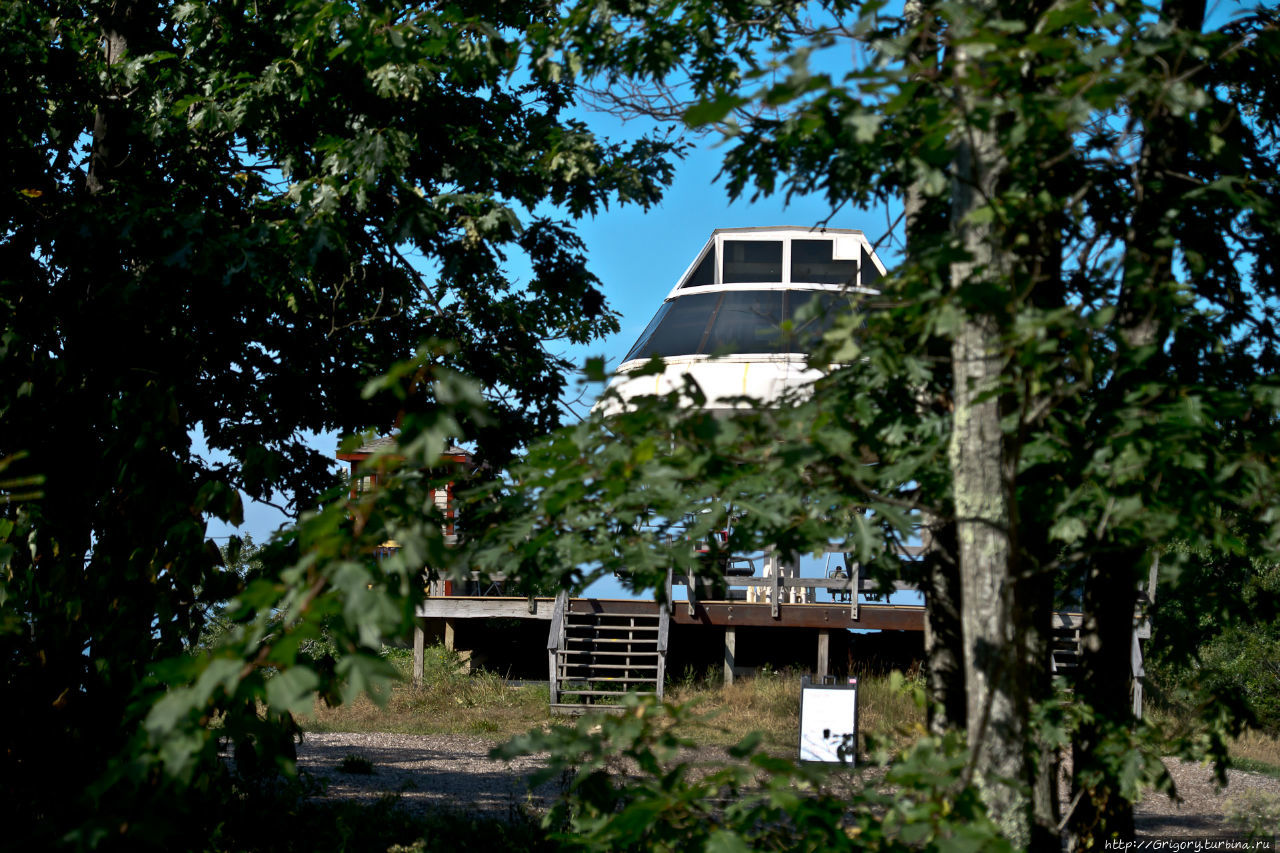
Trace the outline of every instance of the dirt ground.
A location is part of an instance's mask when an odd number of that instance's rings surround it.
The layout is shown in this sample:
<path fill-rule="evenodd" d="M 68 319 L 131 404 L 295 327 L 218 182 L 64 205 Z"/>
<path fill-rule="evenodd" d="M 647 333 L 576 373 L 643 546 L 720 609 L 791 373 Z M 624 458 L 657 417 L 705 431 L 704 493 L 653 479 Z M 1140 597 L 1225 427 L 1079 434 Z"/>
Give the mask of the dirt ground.
<path fill-rule="evenodd" d="M 552 783 L 535 792 L 528 791 L 528 779 L 541 763 L 537 757 L 524 757 L 509 764 L 487 758 L 494 741 L 469 736 L 347 733 L 311 733 L 299 747 L 298 767 L 327 783 L 327 797 L 373 800 L 386 794 L 399 793 L 403 806 L 412 810 L 442 807 L 480 816 L 506 817 L 525 807 L 541 811 L 556 794 Z M 1237 831 L 1227 818 L 1230 801 L 1251 789 L 1280 798 L 1280 779 L 1238 770 L 1229 770 L 1226 788 L 1217 787 L 1210 767 L 1171 759 L 1166 762 L 1180 800 L 1162 794 L 1151 792 L 1137 805 L 1136 820 L 1139 836 L 1205 837 Z M 351 753 L 370 759 L 375 769 L 369 776 L 338 772 L 340 761 Z"/>

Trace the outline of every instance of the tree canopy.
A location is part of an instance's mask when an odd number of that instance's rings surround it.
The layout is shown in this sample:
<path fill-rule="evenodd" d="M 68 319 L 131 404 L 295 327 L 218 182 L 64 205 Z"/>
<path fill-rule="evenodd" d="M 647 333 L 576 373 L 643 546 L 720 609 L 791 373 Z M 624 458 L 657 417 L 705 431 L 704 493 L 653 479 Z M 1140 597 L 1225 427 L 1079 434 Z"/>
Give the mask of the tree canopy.
<path fill-rule="evenodd" d="M 610 144 L 567 115 L 572 88 L 525 72 L 520 33 L 547 13 L 534 5 L 424 6 L 284 0 L 196 3 L 15 1 L 1 4 L 0 109 L 6 117 L 0 237 L 0 454 L 23 501 L 3 503 L 3 703 L 11 722 L 4 739 L 3 801 L 10 823 L 53 838 L 80 825 L 88 842 L 133 823 L 179 819 L 147 804 L 167 787 L 148 765 L 142 721 L 175 674 L 155 666 L 182 654 L 203 630 L 209 605 L 242 589 L 206 538 L 206 518 L 239 523 L 242 494 L 308 511 L 338 483 L 331 458 L 304 443 L 306 432 L 392 431 L 407 409 L 449 408 L 486 460 L 500 466 L 517 447 L 559 424 L 567 363 L 556 354 L 557 341 L 585 341 L 617 327 L 569 220 L 615 203 L 651 204 L 670 175 L 671 146 L 657 140 Z M 407 399 L 365 388 L 419 351 L 424 370 L 451 369 L 483 389 L 484 421 L 474 421 L 420 381 Z M 215 452 L 215 462 L 192 451 L 194 432 Z M 518 282 L 507 272 L 521 257 L 533 274 Z"/>

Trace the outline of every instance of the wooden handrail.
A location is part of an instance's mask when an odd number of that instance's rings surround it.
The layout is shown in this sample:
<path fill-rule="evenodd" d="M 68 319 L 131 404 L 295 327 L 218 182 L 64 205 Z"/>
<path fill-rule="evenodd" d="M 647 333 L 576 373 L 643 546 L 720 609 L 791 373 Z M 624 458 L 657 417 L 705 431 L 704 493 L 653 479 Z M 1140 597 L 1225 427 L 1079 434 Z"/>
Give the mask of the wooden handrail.
<path fill-rule="evenodd" d="M 565 640 L 565 615 L 568 609 L 568 591 L 562 589 L 557 595 L 555 600 L 547 643 L 549 666 L 549 682 L 550 704 L 555 705 L 559 703 L 557 654 Z"/>
<path fill-rule="evenodd" d="M 768 587 L 773 585 L 776 576 L 778 586 L 783 589 L 800 588 L 811 588 L 838 591 L 852 591 L 854 578 L 787 577 L 771 575 L 769 576 L 715 576 L 718 583 L 734 587 Z M 861 577 L 858 584 L 859 591 L 876 593 L 885 592 L 876 581 Z M 917 591 L 919 586 L 905 581 L 895 580 L 891 591 Z M 689 576 L 681 575 L 673 578 L 673 583 L 680 585 L 687 585 Z M 705 576 L 693 576 L 694 580 Z"/>

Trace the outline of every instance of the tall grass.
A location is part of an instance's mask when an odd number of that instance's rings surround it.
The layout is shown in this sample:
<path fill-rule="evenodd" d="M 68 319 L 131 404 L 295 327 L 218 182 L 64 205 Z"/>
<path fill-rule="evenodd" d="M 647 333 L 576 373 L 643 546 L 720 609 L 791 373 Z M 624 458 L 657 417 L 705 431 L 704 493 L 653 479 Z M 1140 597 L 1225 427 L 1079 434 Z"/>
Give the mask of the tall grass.
<path fill-rule="evenodd" d="M 549 697 L 546 685 L 517 685 L 492 672 L 466 673 L 461 657 L 439 645 L 426 649 L 423 686 L 414 686 L 410 680 L 411 652 L 390 649 L 386 654 L 404 678 L 391 692 L 386 704 L 379 706 L 366 697 L 336 708 L 321 706 L 299 721 L 307 732 L 389 732 L 415 734 L 463 734 L 502 740 L 536 727 L 566 722 L 549 714 Z M 801 671 L 763 669 L 756 675 L 736 679 L 733 684 L 724 684 L 717 669 L 704 673 L 688 671 L 669 681 L 665 696 L 672 702 L 693 703 L 700 716 L 690 737 L 705 745 L 728 746 L 755 730 L 765 732 L 765 745 L 781 754 L 795 749 L 799 741 Z M 869 734 L 903 747 L 924 729 L 924 714 L 911 695 L 921 687 L 919 672 L 903 676 L 864 676 L 859 679 L 859 730 L 864 739 Z M 1232 758 L 1237 767 L 1280 776 L 1280 739 L 1248 730 L 1229 745 Z M 1163 708 L 1154 711 L 1153 718 L 1172 736 L 1189 734 L 1198 724 L 1190 715 Z"/>
<path fill-rule="evenodd" d="M 467 734 L 503 738 L 527 731 L 530 727 L 549 721 L 549 695 L 546 686 L 510 684 L 499 675 L 489 672 L 466 673 L 457 654 L 439 645 L 426 649 L 422 686 L 415 686 L 410 678 L 411 654 L 403 650 L 388 650 L 387 658 L 400 672 L 402 679 L 392 690 L 386 703 L 380 706 L 365 696 L 338 707 L 317 706 L 312 714 L 299 720 L 304 730 L 318 732 L 390 732 L 412 734 Z"/>
<path fill-rule="evenodd" d="M 1227 746 L 1232 765 L 1239 769 L 1257 772 L 1280 778 L 1280 739 L 1268 733 L 1246 728 L 1238 737 L 1228 740 Z M 1206 735 L 1205 724 L 1191 708 L 1164 703 L 1156 704 L 1146 707 L 1146 718 L 1162 732 L 1172 743 L 1203 743 Z"/>
<path fill-rule="evenodd" d="M 498 741 L 535 727 L 566 721 L 549 715 L 549 694 L 546 685 L 516 685 L 491 672 L 467 673 L 459 656 L 440 645 L 426 649 L 423 686 L 414 686 L 410 678 L 411 654 L 403 650 L 388 650 L 388 659 L 401 671 L 402 682 L 394 687 L 386 703 L 380 706 L 365 697 L 340 707 L 319 707 L 299 721 L 307 732 L 389 732 L 413 734 L 460 734 L 486 736 Z M 799 742 L 801 672 L 764 670 L 757 675 L 740 678 L 730 685 L 723 684 L 717 671 L 703 674 L 687 672 L 667 685 L 666 696 L 669 701 L 694 704 L 700 718 L 690 735 L 701 744 L 725 746 L 735 743 L 753 731 L 763 731 L 769 748 L 782 752 L 794 750 Z M 923 715 L 910 696 L 915 680 L 868 676 L 859 680 L 859 731 L 904 744 L 923 724 Z"/>
<path fill-rule="evenodd" d="M 699 741 L 728 746 L 753 731 L 763 731 L 767 746 L 780 750 L 794 750 L 798 746 L 802 672 L 789 670 L 776 671 L 765 669 L 755 675 L 736 679 L 733 684 L 725 684 L 712 674 L 700 679 L 689 672 L 667 690 L 669 700 L 682 703 L 693 703 L 705 715 L 699 731 Z M 860 734 L 887 738 L 896 743 L 904 743 L 923 724 L 923 714 L 910 695 L 914 684 L 910 679 L 876 676 L 859 679 L 858 713 Z"/>
<path fill-rule="evenodd" d="M 1257 771 L 1280 778 L 1280 739 L 1252 730 L 1247 730 L 1229 744 L 1233 763 L 1241 769 Z"/>

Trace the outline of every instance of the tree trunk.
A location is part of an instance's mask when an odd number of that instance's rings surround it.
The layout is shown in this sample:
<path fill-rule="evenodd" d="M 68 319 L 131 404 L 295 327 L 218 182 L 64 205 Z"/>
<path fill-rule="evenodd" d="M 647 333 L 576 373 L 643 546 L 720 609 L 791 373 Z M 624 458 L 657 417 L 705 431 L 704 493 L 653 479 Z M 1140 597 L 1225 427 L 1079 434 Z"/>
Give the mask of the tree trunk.
<path fill-rule="evenodd" d="M 952 231 L 965 258 L 951 266 L 951 278 L 963 314 L 952 344 L 955 412 L 949 449 L 962 591 L 961 604 L 969 745 L 973 752 L 974 776 L 990 815 L 1013 842 L 1023 847 L 1031 841 L 1031 803 L 1025 792 L 1034 778 L 1028 746 L 1029 705 L 1019 625 L 1010 485 L 1006 470 L 1005 442 L 1001 423 L 1000 396 L 1003 362 L 999 322 L 991 307 L 965 304 L 966 289 L 972 284 L 1002 279 L 1011 268 L 994 227 L 973 215 L 994 198 L 1005 174 L 1005 163 L 994 126 L 975 123 L 962 128 L 953 159 Z M 955 50 L 956 75 L 962 80 L 979 63 L 963 42 Z M 994 3 L 976 3 L 972 12 L 978 19 L 995 15 Z M 964 110 L 971 98 L 964 82 L 955 88 L 956 100 Z"/>
<path fill-rule="evenodd" d="M 127 121 L 127 98 L 113 92 L 95 111 L 91 155 L 86 180 L 86 187 L 91 194 L 98 194 L 105 189 L 116 167 L 126 159 L 128 146 L 124 132 Z M 129 45 L 141 15 L 135 2 L 123 2 L 110 5 L 101 20 L 104 60 L 108 69 L 123 62 L 129 50 Z"/>
<path fill-rule="evenodd" d="M 1132 804 L 1122 797 L 1116 768 L 1104 762 L 1100 748 L 1111 730 L 1133 724 L 1129 698 L 1131 633 L 1136 597 L 1133 568 L 1143 555 L 1142 549 L 1133 549 L 1108 560 L 1097 560 L 1090 566 L 1084 589 L 1081 664 L 1075 699 L 1094 710 L 1093 718 L 1081 726 L 1073 745 L 1073 768 L 1079 801 L 1071 817 L 1072 849 L 1102 848 L 1107 838 L 1133 838 L 1134 824 Z M 1081 775 L 1087 773 L 1101 775 L 1102 781 L 1081 790 Z"/>
<path fill-rule="evenodd" d="M 927 523 L 929 533 L 925 557 L 926 589 L 925 649 L 929 700 L 928 727 L 933 734 L 941 734 L 952 729 L 963 729 L 966 725 L 966 704 L 961 605 L 961 588 L 956 539 L 956 526 L 953 520 L 934 520 Z"/>

